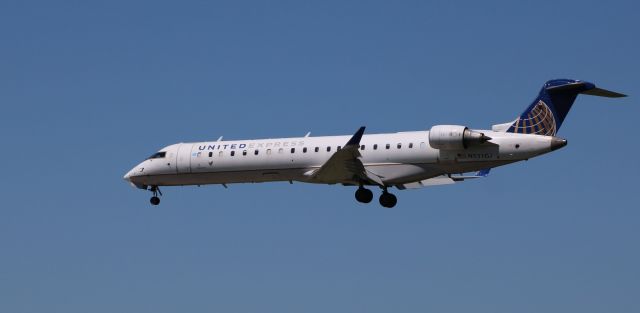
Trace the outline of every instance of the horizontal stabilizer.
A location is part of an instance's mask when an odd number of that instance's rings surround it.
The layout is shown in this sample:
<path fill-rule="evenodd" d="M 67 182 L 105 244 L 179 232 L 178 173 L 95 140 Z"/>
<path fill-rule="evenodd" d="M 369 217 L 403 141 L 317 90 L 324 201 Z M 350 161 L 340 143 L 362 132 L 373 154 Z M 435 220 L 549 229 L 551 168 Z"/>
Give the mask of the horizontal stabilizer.
<path fill-rule="evenodd" d="M 619 93 L 596 87 L 596 88 L 581 92 L 581 94 L 604 97 L 613 98 L 615 98 L 626 97 L 627 95 Z"/>

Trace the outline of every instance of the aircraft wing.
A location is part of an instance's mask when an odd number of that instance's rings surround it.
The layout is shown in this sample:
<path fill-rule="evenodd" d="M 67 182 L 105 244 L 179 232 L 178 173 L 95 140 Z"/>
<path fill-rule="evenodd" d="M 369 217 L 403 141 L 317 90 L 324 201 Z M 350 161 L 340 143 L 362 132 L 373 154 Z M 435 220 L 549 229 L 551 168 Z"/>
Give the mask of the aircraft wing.
<path fill-rule="evenodd" d="M 427 187 L 441 185 L 446 185 L 453 184 L 467 180 L 471 179 L 482 178 L 488 176 L 490 169 L 484 169 L 472 175 L 443 175 L 435 177 L 420 181 L 409 183 L 404 184 L 396 185 L 397 188 L 401 190 L 406 189 L 414 189 Z"/>
<path fill-rule="evenodd" d="M 343 148 L 337 151 L 319 168 L 311 172 L 310 175 L 313 181 L 330 184 L 341 183 L 356 183 L 365 182 L 380 185 L 384 185 L 380 177 L 366 170 L 361 160 L 361 155 L 359 150 L 360 142 L 366 128 L 363 126 L 356 132 Z"/>

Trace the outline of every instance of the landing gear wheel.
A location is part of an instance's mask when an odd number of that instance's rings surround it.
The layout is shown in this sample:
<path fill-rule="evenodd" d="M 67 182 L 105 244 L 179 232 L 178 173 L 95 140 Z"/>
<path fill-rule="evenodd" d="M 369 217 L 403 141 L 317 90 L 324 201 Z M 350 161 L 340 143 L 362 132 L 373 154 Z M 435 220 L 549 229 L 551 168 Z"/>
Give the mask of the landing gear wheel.
<path fill-rule="evenodd" d="M 162 192 L 160 190 L 158 186 L 151 186 L 149 190 L 153 193 L 153 195 L 150 200 L 150 203 L 155 206 L 159 204 L 160 203 L 160 199 L 158 196 L 158 195 L 162 196 Z"/>
<path fill-rule="evenodd" d="M 361 187 L 356 191 L 355 196 L 356 200 L 361 203 L 369 203 L 372 201 L 373 197 L 373 193 L 371 190 Z"/>
<path fill-rule="evenodd" d="M 388 208 L 393 208 L 397 203 L 397 197 L 394 195 L 385 191 L 384 191 L 380 197 L 379 202 L 383 207 Z"/>

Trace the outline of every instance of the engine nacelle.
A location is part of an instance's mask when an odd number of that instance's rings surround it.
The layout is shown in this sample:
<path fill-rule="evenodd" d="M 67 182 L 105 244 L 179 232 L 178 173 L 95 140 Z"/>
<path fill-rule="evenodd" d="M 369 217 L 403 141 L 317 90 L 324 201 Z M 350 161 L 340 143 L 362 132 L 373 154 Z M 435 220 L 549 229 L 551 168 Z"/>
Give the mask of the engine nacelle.
<path fill-rule="evenodd" d="M 481 144 L 491 139 L 490 137 L 484 135 L 483 133 L 471 130 L 464 126 L 454 125 L 438 125 L 432 127 L 429 133 L 429 143 L 432 148 L 444 150 L 462 150 L 468 148 L 469 146 Z"/>

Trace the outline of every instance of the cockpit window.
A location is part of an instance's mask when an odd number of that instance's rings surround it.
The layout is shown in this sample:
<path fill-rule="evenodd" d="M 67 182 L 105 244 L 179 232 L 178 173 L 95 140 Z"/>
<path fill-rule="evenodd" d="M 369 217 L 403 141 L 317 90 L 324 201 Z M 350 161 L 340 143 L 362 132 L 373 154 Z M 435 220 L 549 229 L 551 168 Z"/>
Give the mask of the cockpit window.
<path fill-rule="evenodd" d="M 148 159 L 152 159 L 163 158 L 166 156 L 166 152 L 158 152 L 154 154 L 149 157 Z"/>

